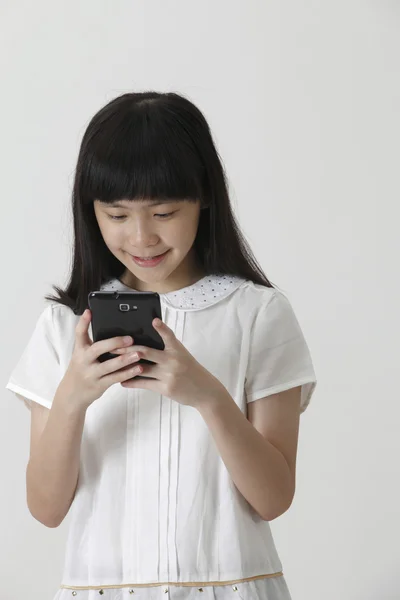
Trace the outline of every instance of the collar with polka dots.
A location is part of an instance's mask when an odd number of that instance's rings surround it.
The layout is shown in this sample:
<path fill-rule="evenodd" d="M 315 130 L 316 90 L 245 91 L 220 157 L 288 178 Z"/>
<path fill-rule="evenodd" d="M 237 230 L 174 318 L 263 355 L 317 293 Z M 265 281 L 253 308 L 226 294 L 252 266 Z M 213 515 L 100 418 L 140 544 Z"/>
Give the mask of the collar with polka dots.
<path fill-rule="evenodd" d="M 205 308 L 217 303 L 231 294 L 247 280 L 243 278 L 231 275 L 207 275 L 191 285 L 174 291 L 159 294 L 161 302 L 177 310 L 197 310 Z M 101 286 L 101 290 L 108 291 L 137 291 L 122 283 L 118 278 L 112 278 Z"/>

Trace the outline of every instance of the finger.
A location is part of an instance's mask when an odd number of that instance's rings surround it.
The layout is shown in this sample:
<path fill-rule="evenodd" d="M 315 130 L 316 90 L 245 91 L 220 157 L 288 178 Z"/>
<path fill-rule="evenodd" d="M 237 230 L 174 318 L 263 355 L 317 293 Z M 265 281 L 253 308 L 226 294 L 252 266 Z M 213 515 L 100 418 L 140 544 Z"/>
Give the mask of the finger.
<path fill-rule="evenodd" d="M 174 333 L 161 319 L 155 318 L 152 322 L 153 326 L 159 334 L 164 342 L 166 348 L 168 347 L 172 347 L 176 344 L 177 339 Z"/>
<path fill-rule="evenodd" d="M 91 311 L 87 308 L 80 317 L 75 329 L 75 333 L 76 345 L 81 348 L 83 348 L 91 345 L 92 343 L 89 336 L 88 331 L 89 326 L 91 319 Z"/>
<path fill-rule="evenodd" d="M 114 350 L 113 351 L 114 354 L 118 354 L 120 355 L 125 354 L 129 354 L 136 351 L 136 346 L 130 345 L 132 346 L 130 346 L 123 348 L 118 348 Z"/>
<path fill-rule="evenodd" d="M 133 338 L 130 336 L 119 336 L 115 337 L 102 340 L 98 341 L 93 344 L 91 349 L 94 358 L 98 358 L 101 355 L 107 352 L 114 352 L 114 350 L 121 347 L 125 347 L 132 346 L 133 342 Z"/>
<path fill-rule="evenodd" d="M 127 379 L 121 382 L 121 386 L 127 388 L 131 388 L 147 389 L 153 391 L 159 391 L 155 386 L 159 385 L 159 380 L 155 377 L 150 377 L 150 373 L 146 367 L 140 375 L 140 378 L 135 377 Z"/>
<path fill-rule="evenodd" d="M 107 387 L 107 388 L 112 385 L 116 383 L 121 383 L 128 380 L 132 380 L 136 376 L 142 374 L 142 368 L 141 364 L 136 366 L 130 366 L 126 368 L 117 371 L 111 374 L 109 374 L 99 380 Z"/>
<path fill-rule="evenodd" d="M 103 377 L 109 374 L 117 371 L 123 368 L 128 368 L 138 362 L 141 358 L 135 353 L 130 353 L 132 354 L 123 355 L 110 359 L 98 364 L 98 371 L 99 377 Z"/>
<path fill-rule="evenodd" d="M 151 361 L 155 363 L 161 363 L 165 358 L 164 351 L 151 348 L 147 346 L 136 345 L 132 345 L 132 346 L 115 350 L 113 353 L 120 355 L 128 355 L 132 353 L 139 353 L 141 358 L 144 358 Z"/>

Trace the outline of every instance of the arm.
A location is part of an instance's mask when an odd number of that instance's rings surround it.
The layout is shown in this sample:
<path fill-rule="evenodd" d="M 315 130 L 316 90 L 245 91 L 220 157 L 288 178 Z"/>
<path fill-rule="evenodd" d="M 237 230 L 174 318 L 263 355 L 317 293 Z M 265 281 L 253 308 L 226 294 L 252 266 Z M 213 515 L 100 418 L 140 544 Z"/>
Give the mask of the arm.
<path fill-rule="evenodd" d="M 291 505 L 295 490 L 295 478 L 300 408 L 300 387 L 292 389 L 257 400 L 248 404 L 248 419 L 241 411 L 227 391 L 222 390 L 218 397 L 211 398 L 197 406 L 216 443 L 222 458 L 237 488 L 262 519 L 270 521 L 284 513 Z"/>
<path fill-rule="evenodd" d="M 31 454 L 26 473 L 27 501 L 30 512 L 36 519 L 49 527 L 56 527 L 61 524 L 69 509 L 75 495 L 79 475 L 81 444 L 87 409 L 113 384 L 124 382 L 136 373 L 136 369 L 132 367 L 132 353 L 128 354 L 100 363 L 97 358 L 102 354 L 120 349 L 127 344 L 121 336 L 110 338 L 92 343 L 88 331 L 92 313 L 86 310 L 81 316 L 76 327 L 75 346 L 68 368 L 55 393 L 52 405 L 48 415 L 44 414 L 39 406 L 33 407 L 31 433 Z"/>
<path fill-rule="evenodd" d="M 77 407 L 63 392 L 61 385 L 57 391 L 50 411 L 38 405 L 32 407 L 31 444 L 31 453 L 26 472 L 27 505 L 32 515 L 39 521 L 50 528 L 59 526 L 67 514 L 73 499 L 78 481 L 81 443 L 86 411 Z M 43 410 L 49 414 L 43 416 Z"/>

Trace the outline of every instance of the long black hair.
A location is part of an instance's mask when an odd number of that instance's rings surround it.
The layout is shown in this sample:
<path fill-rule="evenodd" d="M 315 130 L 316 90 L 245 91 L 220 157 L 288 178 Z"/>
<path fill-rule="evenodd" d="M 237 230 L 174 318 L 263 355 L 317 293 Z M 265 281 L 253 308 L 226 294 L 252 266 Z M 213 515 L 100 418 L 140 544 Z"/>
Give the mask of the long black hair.
<path fill-rule="evenodd" d="M 92 118 L 84 134 L 79 153 L 75 175 L 72 198 L 74 233 L 73 255 L 69 281 L 65 290 L 53 285 L 58 296 L 45 296 L 49 300 L 68 306 L 79 316 L 88 306 L 87 300 L 89 291 L 98 290 L 104 282 L 114 277 L 120 278 L 126 268 L 110 251 L 103 240 L 94 211 L 94 199 L 109 203 L 122 199 L 172 199 L 201 202 L 201 208 L 194 248 L 199 263 L 206 275 L 219 274 L 240 276 L 267 287 L 274 287 L 261 269 L 241 231 L 232 211 L 225 172 L 206 120 L 200 110 L 188 99 L 176 93 L 151 92 L 126 93 L 111 101 Z"/>

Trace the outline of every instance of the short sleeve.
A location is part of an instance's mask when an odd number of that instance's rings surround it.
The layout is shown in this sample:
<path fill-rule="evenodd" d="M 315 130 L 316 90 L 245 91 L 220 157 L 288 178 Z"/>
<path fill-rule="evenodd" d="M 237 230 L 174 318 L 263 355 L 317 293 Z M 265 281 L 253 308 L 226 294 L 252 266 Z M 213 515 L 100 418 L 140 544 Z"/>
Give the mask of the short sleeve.
<path fill-rule="evenodd" d="M 32 400 L 47 408 L 51 408 L 53 399 L 61 378 L 60 362 L 57 348 L 52 306 L 48 305 L 39 316 L 32 334 L 18 362 L 11 373 L 6 388 L 15 393 L 19 398 L 23 400 L 27 408 L 31 409 Z"/>
<path fill-rule="evenodd" d="M 278 393 L 301 385 L 301 413 L 307 408 L 316 385 L 316 379 L 310 352 L 299 324 L 289 301 L 283 293 L 276 290 L 269 302 L 262 306 L 258 312 L 254 321 L 250 338 L 249 358 L 246 376 L 245 387 L 247 402 L 251 402 L 266 396 Z"/>

